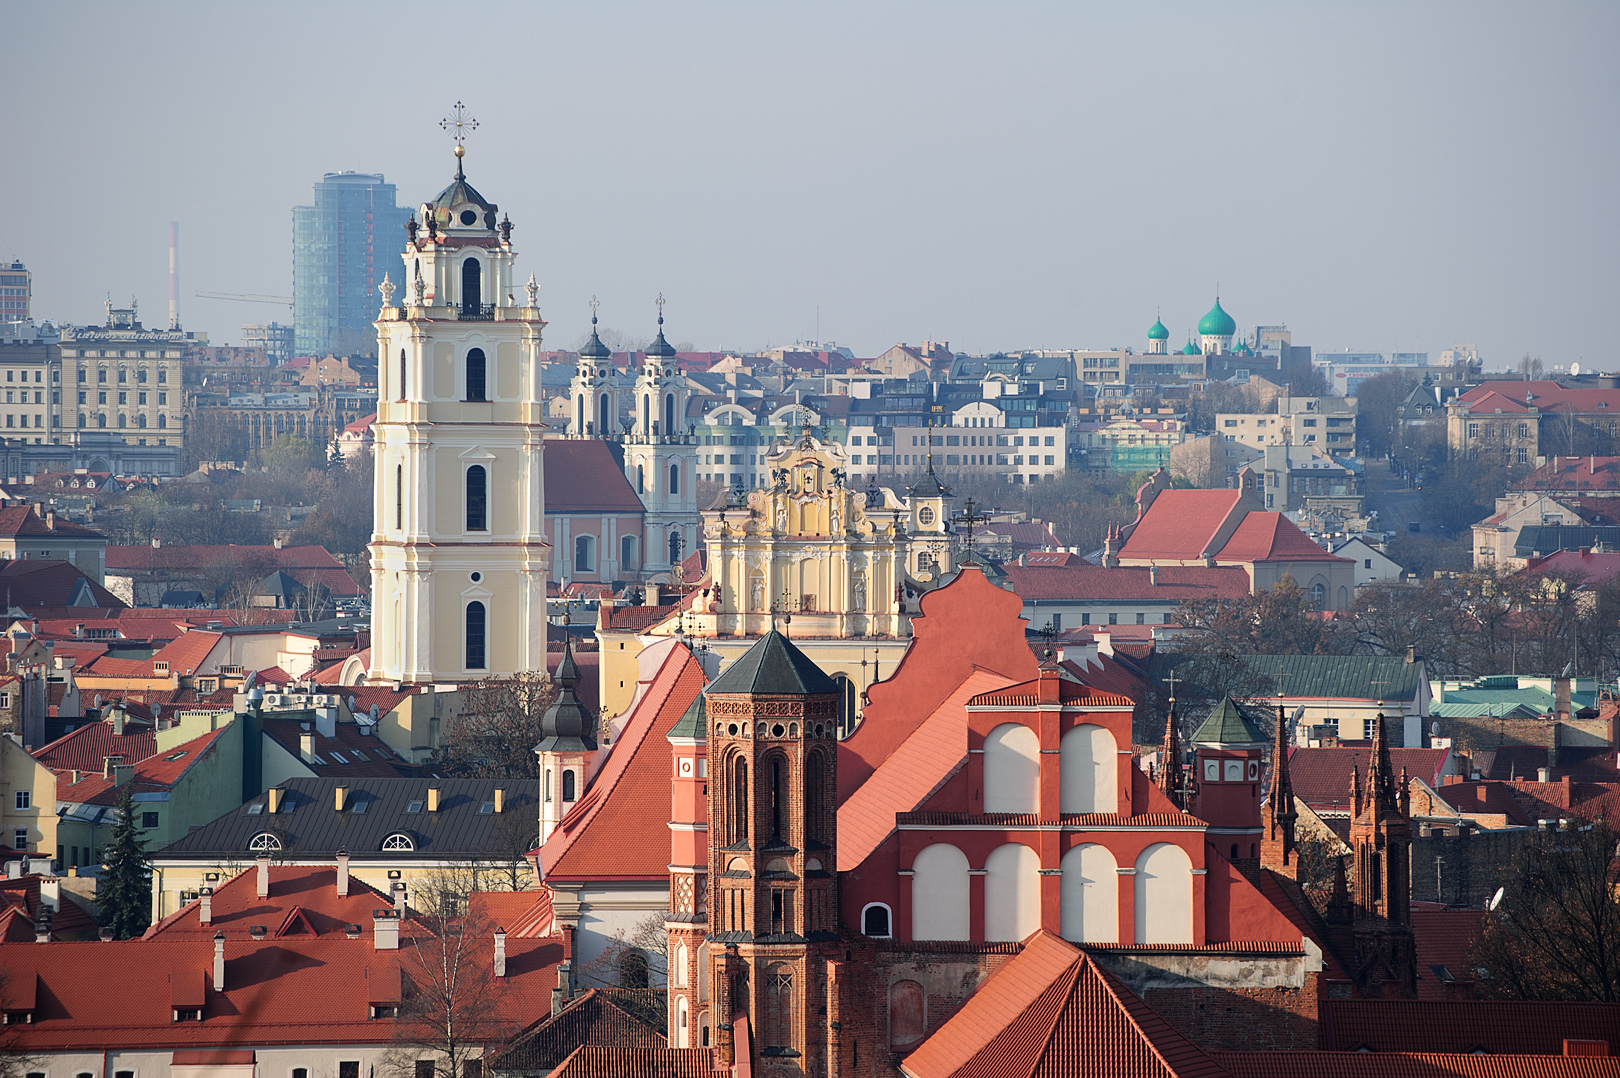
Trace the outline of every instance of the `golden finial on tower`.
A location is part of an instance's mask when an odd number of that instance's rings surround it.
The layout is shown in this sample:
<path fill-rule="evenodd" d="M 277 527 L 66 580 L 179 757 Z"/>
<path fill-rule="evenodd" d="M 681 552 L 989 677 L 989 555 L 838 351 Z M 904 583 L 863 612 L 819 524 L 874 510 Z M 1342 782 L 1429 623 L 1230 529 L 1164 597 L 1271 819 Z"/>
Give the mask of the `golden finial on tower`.
<path fill-rule="evenodd" d="M 458 179 L 463 178 L 461 161 L 465 154 L 464 142 L 468 134 L 478 128 L 478 121 L 467 114 L 464 103 L 457 101 L 450 115 L 441 120 L 441 128 L 450 134 L 455 144 L 453 153 L 457 159 Z"/>

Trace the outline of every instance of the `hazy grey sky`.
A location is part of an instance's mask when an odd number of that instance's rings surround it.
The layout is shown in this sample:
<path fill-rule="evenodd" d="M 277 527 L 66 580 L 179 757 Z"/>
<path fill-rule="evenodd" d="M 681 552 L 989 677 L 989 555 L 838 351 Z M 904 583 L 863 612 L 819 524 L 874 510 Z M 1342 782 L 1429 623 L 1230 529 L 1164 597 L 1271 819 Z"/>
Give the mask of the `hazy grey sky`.
<path fill-rule="evenodd" d="M 3 80 L 0 253 L 33 269 L 38 317 L 99 322 L 104 296 L 139 298 L 148 325 L 167 317 L 167 222 L 181 222 L 181 321 L 223 343 L 238 341 L 242 321 L 289 320 L 287 309 L 195 299 L 193 291 L 291 294 L 291 214 L 324 171 L 382 171 L 408 205 L 433 197 L 454 174 L 449 141 L 436 125 L 459 97 L 481 123 L 467 155 L 468 178 L 515 222 L 521 277 L 538 276 L 550 343 L 565 347 L 585 329 L 594 292 L 606 326 L 649 334 L 662 290 L 671 337 L 707 348 L 754 348 L 814 336 L 819 305 L 821 334 L 871 356 L 897 341 L 948 340 L 955 349 L 1140 346 L 1157 309 L 1179 345 L 1219 290 L 1242 330 L 1281 321 L 1318 350 L 1423 348 L 1475 341 L 1492 364 L 1525 354 L 1616 367 L 1604 327 L 1620 288 L 1620 64 L 1620 5 L 1612 3 L 1053 3 L 136 4 L 8 3 L 0 28 Z"/>

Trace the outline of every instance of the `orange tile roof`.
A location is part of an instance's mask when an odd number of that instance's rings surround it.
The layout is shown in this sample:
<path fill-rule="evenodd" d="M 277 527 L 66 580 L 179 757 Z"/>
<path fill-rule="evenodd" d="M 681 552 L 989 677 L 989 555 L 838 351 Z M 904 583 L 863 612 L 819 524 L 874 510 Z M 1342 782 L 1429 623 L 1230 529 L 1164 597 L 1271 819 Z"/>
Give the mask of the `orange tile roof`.
<path fill-rule="evenodd" d="M 711 1078 L 722 1073 L 730 1073 L 729 1067 L 723 1071 L 715 1066 L 713 1053 L 710 1049 L 633 1048 L 582 1045 L 567 1057 L 549 1078 Z"/>
<path fill-rule="evenodd" d="M 1225 1072 L 1091 957 L 1050 933 L 1040 930 L 1027 939 L 1021 952 L 994 972 L 952 1017 L 903 1061 L 906 1072 L 916 1078 L 1065 1078 L 1076 1075 L 1106 1075 L 1126 1078 L 1224 1078 Z"/>
<path fill-rule="evenodd" d="M 1620 1078 L 1620 1057 L 1443 1054 L 1435 1053 L 1304 1052 L 1216 1052 L 1210 1054 L 1234 1078 L 1298 1078 L 1303 1074 L 1315 1078 Z"/>
<path fill-rule="evenodd" d="M 347 924 L 360 924 L 362 938 L 372 940 L 373 910 L 391 905 L 392 900 L 351 874 L 347 897 L 337 896 L 337 867 L 278 864 L 269 865 L 269 897 L 257 897 L 257 864 L 215 886 L 211 904 L 211 924 L 200 923 L 201 900 L 196 898 L 145 931 L 144 939 L 211 939 L 216 932 L 224 931 L 228 938 L 246 935 L 250 925 L 264 925 L 273 930 L 298 914 L 315 936 L 344 938 Z"/>
<path fill-rule="evenodd" d="M 136 793 L 170 790 L 190 768 L 208 755 L 214 743 L 229 728 L 227 724 L 134 764 L 133 787 Z M 101 770 L 83 774 L 79 782 L 72 782 L 72 771 L 57 772 L 57 800 L 80 804 L 115 805 L 119 798 L 118 788 Z"/>
<path fill-rule="evenodd" d="M 965 762 L 967 754 L 967 701 L 996 687 L 1010 683 L 1010 679 L 978 669 L 940 704 L 884 762 L 838 807 L 838 866 L 841 871 L 855 870 L 895 829 L 898 814 L 916 810 Z"/>
<path fill-rule="evenodd" d="M 1449 1053 L 1558 1055 L 1564 1039 L 1601 1040 L 1620 1048 L 1620 1004 L 1589 1002 L 1545 1002 L 1477 1000 L 1421 1001 L 1383 999 L 1323 1000 L 1321 1015 L 1321 1044 L 1326 1050 L 1392 1052 L 1426 1049 Z"/>
<path fill-rule="evenodd" d="M 1328 551 L 1314 542 L 1280 512 L 1249 512 L 1216 556 L 1217 561 L 1224 563 L 1266 561 L 1298 561 L 1307 560 L 1337 562 L 1350 561 Z"/>
<path fill-rule="evenodd" d="M 1243 495 L 1239 490 L 1183 490 L 1169 489 L 1159 493 L 1128 537 L 1120 556 L 1125 559 L 1154 558 L 1185 560 L 1203 558 L 1227 519 L 1238 507 Z"/>
<path fill-rule="evenodd" d="M 669 848 L 667 838 L 672 750 L 666 735 L 696 697 L 706 681 L 700 664 L 685 645 L 672 645 L 646 693 L 637 700 L 606 761 L 583 796 L 538 852 L 544 879 L 629 879 L 668 880 Z"/>
<path fill-rule="evenodd" d="M 114 734 L 112 721 L 105 719 L 88 723 L 36 750 L 32 755 L 51 770 L 77 770 L 101 773 L 106 756 L 122 753 L 125 763 L 136 763 L 156 753 L 156 736 L 152 723 L 126 720 L 125 731 L 122 735 Z"/>

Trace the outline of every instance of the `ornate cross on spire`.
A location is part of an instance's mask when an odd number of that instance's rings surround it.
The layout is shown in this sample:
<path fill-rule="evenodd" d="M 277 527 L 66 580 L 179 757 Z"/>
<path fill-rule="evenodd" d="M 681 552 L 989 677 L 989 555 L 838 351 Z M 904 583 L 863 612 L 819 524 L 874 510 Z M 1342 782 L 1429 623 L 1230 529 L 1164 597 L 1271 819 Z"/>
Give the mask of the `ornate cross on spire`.
<path fill-rule="evenodd" d="M 592 312 L 592 322 L 593 328 L 597 323 L 597 311 L 600 305 L 597 297 L 593 294 L 589 302 Z"/>
<path fill-rule="evenodd" d="M 970 497 L 965 501 L 964 509 L 957 518 L 958 522 L 965 525 L 967 529 L 966 538 L 967 557 L 971 559 L 973 552 L 973 531 L 975 524 L 984 522 L 988 516 L 976 512 L 977 506 L 975 501 Z"/>
<path fill-rule="evenodd" d="M 1160 679 L 1168 684 L 1169 688 L 1169 701 L 1173 706 L 1176 700 L 1175 693 L 1175 683 L 1179 680 L 1186 680 L 1177 677 L 1173 669 L 1172 669 L 1167 677 Z"/>
<path fill-rule="evenodd" d="M 657 323 L 661 327 L 664 321 L 663 314 L 663 309 L 665 300 L 660 291 L 655 301 L 658 310 Z"/>
<path fill-rule="evenodd" d="M 478 121 L 467 114 L 465 107 L 458 99 L 450 115 L 441 120 L 441 128 L 450 134 L 455 144 L 454 153 L 458 162 L 457 179 L 463 178 L 461 161 L 465 153 L 465 139 L 470 132 L 477 129 Z"/>

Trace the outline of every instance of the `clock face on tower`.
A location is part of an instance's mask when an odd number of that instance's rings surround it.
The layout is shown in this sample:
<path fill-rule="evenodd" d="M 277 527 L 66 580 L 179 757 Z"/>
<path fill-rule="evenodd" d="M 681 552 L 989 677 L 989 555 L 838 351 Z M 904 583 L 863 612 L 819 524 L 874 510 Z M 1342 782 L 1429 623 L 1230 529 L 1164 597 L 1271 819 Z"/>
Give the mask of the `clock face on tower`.
<path fill-rule="evenodd" d="M 933 509 L 926 506 L 920 509 L 918 516 L 919 522 L 925 526 L 933 524 L 935 517 Z"/>

